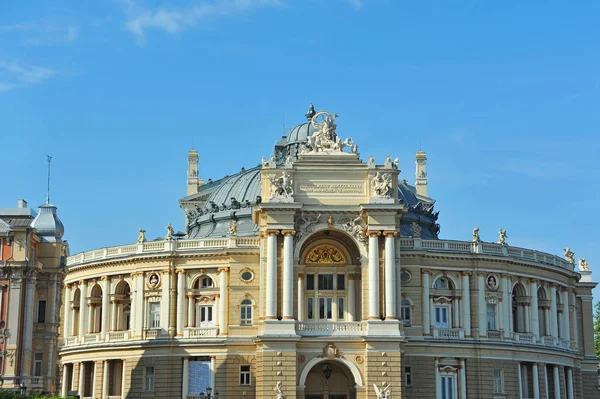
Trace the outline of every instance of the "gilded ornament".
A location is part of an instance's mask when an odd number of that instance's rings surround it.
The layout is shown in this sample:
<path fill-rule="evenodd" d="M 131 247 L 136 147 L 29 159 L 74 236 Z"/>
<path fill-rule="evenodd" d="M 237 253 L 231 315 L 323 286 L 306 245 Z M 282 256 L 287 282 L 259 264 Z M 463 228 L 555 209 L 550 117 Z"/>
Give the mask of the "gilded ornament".
<path fill-rule="evenodd" d="M 310 252 L 306 259 L 306 264 L 338 264 L 345 263 L 345 258 L 343 254 L 339 250 L 334 247 L 330 246 L 319 246 Z"/>

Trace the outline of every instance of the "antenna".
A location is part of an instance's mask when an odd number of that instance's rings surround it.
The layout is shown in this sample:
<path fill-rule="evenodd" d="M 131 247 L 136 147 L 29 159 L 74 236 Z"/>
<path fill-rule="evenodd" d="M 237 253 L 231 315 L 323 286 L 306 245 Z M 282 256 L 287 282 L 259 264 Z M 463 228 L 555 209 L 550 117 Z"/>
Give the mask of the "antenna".
<path fill-rule="evenodd" d="M 51 164 L 52 156 L 47 155 L 48 168 L 47 173 L 47 193 L 46 204 L 49 204 L 50 202 L 50 178 Z"/>
<path fill-rule="evenodd" d="M 284 136 L 286 132 L 285 129 L 285 113 L 282 113 L 282 133 Z"/>

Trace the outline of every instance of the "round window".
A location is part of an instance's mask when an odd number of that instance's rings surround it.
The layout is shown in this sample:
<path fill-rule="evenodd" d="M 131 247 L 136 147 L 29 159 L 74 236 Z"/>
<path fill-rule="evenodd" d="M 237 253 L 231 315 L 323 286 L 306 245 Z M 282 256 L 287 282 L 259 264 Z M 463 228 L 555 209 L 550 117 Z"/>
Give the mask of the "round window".
<path fill-rule="evenodd" d="M 241 279 L 244 281 L 251 281 L 253 278 L 253 273 L 249 271 L 244 271 L 241 275 Z"/>
<path fill-rule="evenodd" d="M 411 273 L 407 271 L 403 270 L 402 272 L 401 270 L 401 277 L 400 275 L 401 282 L 405 283 L 410 281 L 412 277 Z"/>

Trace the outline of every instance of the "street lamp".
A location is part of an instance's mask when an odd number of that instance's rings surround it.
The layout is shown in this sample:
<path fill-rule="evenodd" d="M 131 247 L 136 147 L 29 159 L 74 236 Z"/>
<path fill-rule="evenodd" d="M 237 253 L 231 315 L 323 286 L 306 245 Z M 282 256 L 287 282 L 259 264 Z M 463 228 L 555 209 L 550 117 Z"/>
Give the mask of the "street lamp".
<path fill-rule="evenodd" d="M 327 380 L 331 377 L 333 371 L 329 364 L 325 364 L 325 365 L 322 369 L 322 371 L 324 375 Z"/>
<path fill-rule="evenodd" d="M 210 387 L 208 387 L 206 388 L 207 394 L 204 394 L 202 391 L 199 395 L 200 399 L 218 399 L 218 393 L 217 391 L 213 397 L 212 392 L 212 388 Z"/>
<path fill-rule="evenodd" d="M 21 395 L 25 396 L 24 395 L 26 394 L 27 388 L 24 383 L 21 382 L 19 385 Z"/>

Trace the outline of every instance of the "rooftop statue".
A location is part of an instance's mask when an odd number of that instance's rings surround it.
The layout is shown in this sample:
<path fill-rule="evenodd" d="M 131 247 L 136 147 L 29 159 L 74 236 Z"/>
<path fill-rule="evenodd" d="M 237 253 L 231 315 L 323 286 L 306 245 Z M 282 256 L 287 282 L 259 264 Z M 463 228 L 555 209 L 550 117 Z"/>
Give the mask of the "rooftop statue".
<path fill-rule="evenodd" d="M 412 222 L 411 225 L 412 236 L 415 238 L 419 238 L 421 237 L 421 233 L 422 227 L 416 222 Z"/>
<path fill-rule="evenodd" d="M 477 243 L 482 241 L 481 240 L 479 234 L 479 227 L 477 227 L 473 229 L 472 236 L 473 237 L 472 241 Z"/>
<path fill-rule="evenodd" d="M 231 220 L 230 224 L 229 225 L 229 231 L 228 229 L 229 236 L 233 237 L 237 236 L 238 229 L 238 225 L 236 220 Z"/>
<path fill-rule="evenodd" d="M 146 231 L 141 228 L 139 228 L 139 234 L 137 240 L 138 243 L 142 243 L 146 241 L 145 234 Z"/>
<path fill-rule="evenodd" d="M 368 160 L 368 165 L 371 166 L 375 166 L 375 161 L 374 156 L 370 156 Z"/>
<path fill-rule="evenodd" d="M 304 153 L 333 152 L 343 152 L 343 147 L 350 147 L 352 153 L 356 154 L 358 149 L 351 138 L 342 141 L 336 134 L 336 129 L 335 118 L 339 115 L 335 114 L 331 115 L 328 111 L 320 111 L 313 114 L 310 120 L 312 125 L 317 131 L 307 138 L 307 149 L 303 151 Z M 321 122 L 319 122 L 319 117 L 321 117 Z"/>
<path fill-rule="evenodd" d="M 588 271 L 590 270 L 589 265 L 587 262 L 585 258 L 580 258 L 579 261 L 579 270 L 582 271 Z"/>
<path fill-rule="evenodd" d="M 174 230 L 171 225 L 171 223 L 168 223 L 167 227 L 166 225 L 167 233 L 165 237 L 165 240 L 169 240 L 171 239 L 173 234 L 174 234 Z"/>
<path fill-rule="evenodd" d="M 572 264 L 576 262 L 575 261 L 574 259 L 575 253 L 568 247 L 564 249 L 564 256 L 567 261 L 567 262 Z"/>
<path fill-rule="evenodd" d="M 507 235 L 507 231 L 501 228 L 499 230 L 499 235 L 498 244 L 505 245 L 507 245 L 506 241 Z"/>

